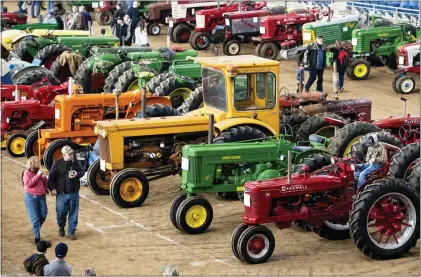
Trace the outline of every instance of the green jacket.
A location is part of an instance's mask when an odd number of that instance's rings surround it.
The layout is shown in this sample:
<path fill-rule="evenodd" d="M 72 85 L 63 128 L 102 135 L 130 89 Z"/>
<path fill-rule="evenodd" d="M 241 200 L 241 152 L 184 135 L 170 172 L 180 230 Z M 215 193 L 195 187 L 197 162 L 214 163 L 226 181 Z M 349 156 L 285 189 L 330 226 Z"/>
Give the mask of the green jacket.
<path fill-rule="evenodd" d="M 44 254 L 34 254 L 24 260 L 23 264 L 27 272 L 31 274 L 35 274 L 37 276 L 44 276 L 44 274 L 43 270 L 45 265 L 49 264 L 49 262 L 47 258 L 46 258 Z"/>

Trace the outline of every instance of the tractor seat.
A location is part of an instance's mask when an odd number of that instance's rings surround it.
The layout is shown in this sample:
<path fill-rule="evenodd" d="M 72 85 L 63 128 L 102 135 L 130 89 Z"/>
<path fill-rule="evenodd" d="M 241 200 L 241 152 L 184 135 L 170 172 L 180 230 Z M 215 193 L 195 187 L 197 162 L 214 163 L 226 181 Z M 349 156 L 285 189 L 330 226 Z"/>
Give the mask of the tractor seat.
<path fill-rule="evenodd" d="M 293 151 L 299 152 L 303 152 L 313 149 L 312 147 L 304 146 L 294 146 L 290 149 Z"/>

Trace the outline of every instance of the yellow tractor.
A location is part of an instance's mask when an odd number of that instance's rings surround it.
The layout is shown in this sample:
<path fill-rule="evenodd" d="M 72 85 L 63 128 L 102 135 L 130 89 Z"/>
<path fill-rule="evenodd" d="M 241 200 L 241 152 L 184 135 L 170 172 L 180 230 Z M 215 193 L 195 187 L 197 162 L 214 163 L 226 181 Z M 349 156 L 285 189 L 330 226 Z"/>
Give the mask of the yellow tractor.
<path fill-rule="evenodd" d="M 262 139 L 268 136 L 278 136 L 280 132 L 279 119 L 279 62 L 248 55 L 244 56 L 208 57 L 191 58 L 202 65 L 202 81 L 204 107 L 181 116 L 146 118 L 139 118 L 96 122 L 95 132 L 98 136 L 100 154 L 100 158 L 88 168 L 88 184 L 91 189 L 97 187 L 109 187 L 109 191 L 99 193 L 93 189 L 97 194 L 105 194 L 110 193 L 113 200 L 118 206 L 128 208 L 140 206 L 147 198 L 149 190 L 149 182 L 155 180 L 172 175 L 180 174 L 182 168 L 188 167 L 188 163 L 182 161 L 181 155 L 182 147 L 188 144 L 196 144 L 206 142 L 220 143 L 256 139 Z"/>

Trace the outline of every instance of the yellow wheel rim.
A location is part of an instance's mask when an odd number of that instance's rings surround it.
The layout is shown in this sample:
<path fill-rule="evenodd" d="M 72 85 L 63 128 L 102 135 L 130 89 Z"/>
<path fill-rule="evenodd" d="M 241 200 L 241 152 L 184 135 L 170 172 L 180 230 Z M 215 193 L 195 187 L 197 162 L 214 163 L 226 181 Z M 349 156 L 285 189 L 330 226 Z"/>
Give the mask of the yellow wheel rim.
<path fill-rule="evenodd" d="M 32 150 L 35 156 L 39 157 L 39 149 L 38 140 L 36 140 L 33 144 L 32 146 Z"/>
<path fill-rule="evenodd" d="M 334 136 L 338 128 L 334 126 L 327 126 L 318 130 L 315 134 L 321 136 L 328 138 L 330 138 Z"/>
<path fill-rule="evenodd" d="M 138 80 L 137 80 L 133 82 L 129 85 L 128 90 L 128 91 L 132 91 L 138 89 L 139 89 L 139 87 Z"/>
<path fill-rule="evenodd" d="M 349 157 L 351 153 L 352 149 L 352 146 L 357 143 L 358 143 L 359 140 L 361 136 L 357 136 L 359 137 L 354 138 L 347 146 L 344 152 L 343 157 L 344 158 Z"/>
<path fill-rule="evenodd" d="M 202 226 L 205 222 L 207 217 L 207 213 L 206 209 L 202 206 L 198 205 L 195 205 L 188 209 L 188 210 L 186 214 L 186 222 L 189 227 L 194 228 L 198 228 Z"/>
<path fill-rule="evenodd" d="M 183 98 L 183 102 L 188 98 L 192 91 L 190 89 L 186 88 L 178 88 L 171 92 L 169 96 L 170 98 L 170 99 L 181 96 Z"/>
<path fill-rule="evenodd" d="M 110 172 L 108 171 L 104 172 L 101 170 L 98 171 L 96 175 L 96 182 L 100 188 L 105 189 L 109 189 L 110 187 Z"/>
<path fill-rule="evenodd" d="M 10 144 L 10 148 L 12 152 L 13 153 L 17 155 L 25 154 L 24 153 L 25 138 L 21 137 L 17 137 L 13 139 Z"/>
<path fill-rule="evenodd" d="M 131 177 L 123 181 L 120 187 L 120 195 L 123 200 L 129 202 L 133 202 L 140 198 L 142 194 L 143 190 L 142 183 L 136 178 Z"/>
<path fill-rule="evenodd" d="M 365 76 L 367 74 L 368 70 L 367 66 L 365 64 L 361 63 L 362 64 L 357 64 L 354 68 L 354 75 L 359 78 L 361 78 Z"/>

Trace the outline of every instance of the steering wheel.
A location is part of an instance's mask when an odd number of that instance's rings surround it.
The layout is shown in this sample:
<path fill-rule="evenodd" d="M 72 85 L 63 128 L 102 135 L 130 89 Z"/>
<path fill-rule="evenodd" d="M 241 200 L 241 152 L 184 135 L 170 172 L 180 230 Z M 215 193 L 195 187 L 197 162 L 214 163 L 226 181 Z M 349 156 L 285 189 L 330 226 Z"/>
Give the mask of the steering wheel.
<path fill-rule="evenodd" d="M 409 134 L 411 133 L 412 129 L 411 125 L 408 124 L 406 128 L 404 124 L 402 124 L 399 129 L 399 136 L 401 140 L 406 140 Z"/>
<path fill-rule="evenodd" d="M 282 91 L 284 91 L 284 96 L 287 98 L 285 99 L 289 99 L 290 95 L 289 97 L 289 89 L 285 86 L 281 88 L 279 93 L 282 94 Z"/>
<path fill-rule="evenodd" d="M 281 123 L 280 127 L 281 131 L 280 129 L 280 134 L 287 136 L 292 138 L 294 133 L 294 131 L 291 125 L 286 123 Z"/>
<path fill-rule="evenodd" d="M 355 100 L 349 100 L 345 102 L 345 104 L 341 106 L 341 112 L 344 114 L 348 114 L 355 113 L 353 114 L 357 113 L 355 111 L 355 102 L 356 104 Z"/>

